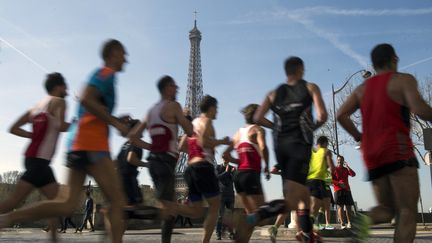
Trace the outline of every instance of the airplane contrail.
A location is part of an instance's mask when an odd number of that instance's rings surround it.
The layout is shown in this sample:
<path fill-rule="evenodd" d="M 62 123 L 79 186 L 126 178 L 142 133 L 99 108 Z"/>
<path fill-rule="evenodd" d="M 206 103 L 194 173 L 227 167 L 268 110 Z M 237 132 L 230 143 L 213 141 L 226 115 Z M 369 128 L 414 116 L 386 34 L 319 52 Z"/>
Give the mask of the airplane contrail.
<path fill-rule="evenodd" d="M 423 59 L 410 64 L 405 66 L 401 68 L 400 69 L 400 70 L 404 70 L 411 67 L 422 63 L 427 62 L 432 60 L 432 57 L 428 57 L 428 58 Z"/>
<path fill-rule="evenodd" d="M 33 64 L 37 67 L 42 71 L 45 73 L 47 73 L 49 72 L 48 69 L 47 69 L 33 59 L 17 48 L 12 44 L 0 36 L 0 42 L 2 42 L 6 44 L 8 46 L 14 50 L 22 56 Z"/>

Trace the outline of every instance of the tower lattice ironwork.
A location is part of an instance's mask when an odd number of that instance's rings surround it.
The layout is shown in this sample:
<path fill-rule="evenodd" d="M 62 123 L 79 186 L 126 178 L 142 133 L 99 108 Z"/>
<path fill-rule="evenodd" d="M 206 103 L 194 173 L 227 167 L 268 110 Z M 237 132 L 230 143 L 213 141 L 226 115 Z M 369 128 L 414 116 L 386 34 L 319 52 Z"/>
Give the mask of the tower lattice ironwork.
<path fill-rule="evenodd" d="M 187 92 L 186 99 L 185 108 L 189 110 L 191 117 L 194 118 L 200 114 L 199 105 L 203 96 L 203 84 L 202 79 L 201 60 L 200 51 L 201 33 L 199 30 L 198 31 L 196 17 L 194 23 L 194 28 L 189 32 L 190 46 L 191 44 L 190 53 Z M 183 174 L 187 164 L 188 157 L 186 153 L 180 153 L 179 159 L 177 163 L 176 170 L 176 189 L 179 194 L 184 194 L 187 189 L 183 178 Z"/>

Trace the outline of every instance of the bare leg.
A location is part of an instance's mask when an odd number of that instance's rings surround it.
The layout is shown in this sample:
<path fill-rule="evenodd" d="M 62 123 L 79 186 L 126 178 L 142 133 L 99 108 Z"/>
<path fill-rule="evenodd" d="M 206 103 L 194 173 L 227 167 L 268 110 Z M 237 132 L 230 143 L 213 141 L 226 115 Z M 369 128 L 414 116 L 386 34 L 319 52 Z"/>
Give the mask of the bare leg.
<path fill-rule="evenodd" d="M 104 194 L 110 202 L 110 206 L 109 215 L 111 226 L 111 232 L 110 232 L 112 243 L 118 243 L 122 242 L 122 238 L 124 230 L 124 216 L 123 209 L 125 205 L 125 201 L 124 196 L 121 189 L 122 185 L 118 177 L 118 173 L 115 170 L 114 164 L 110 158 L 107 157 L 91 165 L 87 166 L 87 170 L 90 175 L 93 176 L 99 186 Z"/>
<path fill-rule="evenodd" d="M 81 171 L 74 170 L 70 170 L 69 175 L 68 184 L 70 187 L 70 189 L 66 199 L 62 198 L 58 198 L 54 200 L 49 200 L 33 204 L 18 210 L 0 216 L 2 223 L 0 227 L 4 227 L 16 222 L 35 220 L 54 217 L 59 216 L 66 216 L 70 215 L 73 211 L 80 198 L 82 191 L 82 185 L 84 181 L 85 177 L 85 173 Z"/>
<path fill-rule="evenodd" d="M 350 224 L 351 224 L 351 220 L 352 206 L 346 205 L 345 206 L 345 211 L 347 219 L 347 223 Z"/>
<path fill-rule="evenodd" d="M 329 198 L 324 198 L 323 201 L 323 205 L 325 217 L 326 225 L 330 225 L 330 221 L 331 213 L 330 209 L 331 205 L 331 199 Z"/>
<path fill-rule="evenodd" d="M 220 206 L 220 200 L 221 202 L 220 196 L 215 196 L 217 197 L 208 198 L 207 201 L 209 205 L 208 212 L 206 218 L 204 222 L 204 234 L 202 242 L 205 243 L 209 243 L 213 232 L 216 225 L 216 222 L 218 214 L 218 210 Z"/>
<path fill-rule="evenodd" d="M 284 180 L 284 193 L 288 208 L 293 210 L 298 209 L 309 209 L 310 207 L 310 194 L 309 189 L 305 186 L 299 183 L 292 181 L 288 180 Z"/>
<path fill-rule="evenodd" d="M 57 195 L 59 190 L 59 186 L 58 183 L 54 182 L 56 183 L 51 183 L 41 188 L 40 189 L 40 190 L 45 197 L 50 200 L 51 200 L 55 199 Z M 57 242 L 57 228 L 58 218 L 53 218 L 49 220 L 49 226 L 53 242 Z"/>
<path fill-rule="evenodd" d="M 31 193 L 34 188 L 35 187 L 31 184 L 25 181 L 20 179 L 17 184 L 13 193 L 5 200 L 0 203 L 0 213 L 6 213 L 12 210 L 17 207 L 18 204 L 22 201 Z"/>
<path fill-rule="evenodd" d="M 395 214 L 395 204 L 393 196 L 393 191 L 390 183 L 389 176 L 384 176 L 372 181 L 372 185 L 374 193 L 378 203 L 378 205 L 374 207 L 370 210 L 369 216 L 374 224 L 381 223 L 387 223 L 391 221 Z"/>
<path fill-rule="evenodd" d="M 277 227 L 275 228 L 279 228 L 284 222 L 287 216 L 287 214 L 279 214 L 277 217 L 277 218 L 274 225 Z"/>
<path fill-rule="evenodd" d="M 311 205 L 311 217 L 316 218 L 314 217 L 318 216 L 319 210 L 323 205 L 322 200 L 313 196 L 310 197 Z"/>
<path fill-rule="evenodd" d="M 344 225 L 343 212 L 343 207 L 345 206 L 341 205 L 343 206 L 338 205 L 337 208 L 339 223 L 342 225 Z"/>
<path fill-rule="evenodd" d="M 395 243 L 409 242 L 413 242 L 416 234 L 416 223 L 417 205 L 419 197 L 419 186 L 418 173 L 417 168 L 413 167 L 406 167 L 390 175 L 390 182 L 392 186 L 396 205 L 396 211 L 397 216 L 394 240 Z"/>

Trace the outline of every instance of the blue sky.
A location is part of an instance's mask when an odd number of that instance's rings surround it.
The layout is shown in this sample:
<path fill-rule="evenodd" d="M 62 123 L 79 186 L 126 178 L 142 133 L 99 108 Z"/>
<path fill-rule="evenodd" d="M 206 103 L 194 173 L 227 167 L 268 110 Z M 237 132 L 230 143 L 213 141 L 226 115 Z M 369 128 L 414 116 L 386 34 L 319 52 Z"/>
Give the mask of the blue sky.
<path fill-rule="evenodd" d="M 2 106 L 0 110 L 0 172 L 11 170 L 22 170 L 22 152 L 28 141 L 6 133 L 7 129 L 18 116 L 45 95 L 42 84 L 46 70 L 62 72 L 69 83 L 68 119 L 75 113 L 76 105 L 72 94 L 80 91 L 89 74 L 101 64 L 99 53 L 101 43 L 108 38 L 117 38 L 124 43 L 129 53 L 129 63 L 119 77 L 117 114 L 128 113 L 141 119 L 148 108 L 159 99 L 155 83 L 160 76 L 168 74 L 174 77 L 180 86 L 179 100 L 183 105 L 185 101 L 189 53 L 188 31 L 193 27 L 193 11 L 198 10 L 198 27 L 202 33 L 201 52 L 204 92 L 219 98 L 220 112 L 215 124 L 218 136 L 232 135 L 244 122 L 238 110 L 249 103 L 260 103 L 267 92 L 285 80 L 282 66 L 284 59 L 291 55 L 301 56 L 307 65 L 305 79 L 317 83 L 321 88 L 327 107 L 331 106 L 331 83 L 340 86 L 349 75 L 363 68 L 370 68 L 369 53 L 374 45 L 384 42 L 393 44 L 400 58 L 400 67 L 422 79 L 431 75 L 432 53 L 430 42 L 432 38 L 432 4 L 427 1 L 344 1 L 229 1 L 225 0 L 213 1 L 58 1 L 0 1 L 0 78 L 1 82 L 0 99 Z M 358 201 L 360 207 L 365 209 L 375 204 L 369 185 L 366 181 L 360 154 L 349 146 L 342 146 L 341 151 L 359 175 L 351 180 L 354 198 Z M 426 209 L 432 206 L 431 186 L 429 168 L 421 164 L 420 170 L 423 201 Z M 66 170 L 63 165 L 64 144 L 61 139 L 53 164 L 58 179 L 64 183 Z M 277 198 L 281 196 L 281 183 L 278 176 L 263 184 L 268 198 Z M 113 155 L 117 154 L 119 146 L 124 140 L 113 132 L 112 141 Z M 144 168 L 139 179 L 143 184 L 152 184 Z M 272 151 L 271 139 L 267 140 Z M 354 82 L 361 81 L 355 76 Z"/>

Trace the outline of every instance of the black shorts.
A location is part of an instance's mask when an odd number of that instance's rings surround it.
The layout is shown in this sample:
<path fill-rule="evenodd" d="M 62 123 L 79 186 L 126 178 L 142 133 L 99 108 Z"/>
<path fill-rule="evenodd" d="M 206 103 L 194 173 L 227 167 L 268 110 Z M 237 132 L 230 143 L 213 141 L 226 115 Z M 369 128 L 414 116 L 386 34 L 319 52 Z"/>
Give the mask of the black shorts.
<path fill-rule="evenodd" d="M 247 195 L 262 195 L 263 193 L 261 182 L 260 172 L 253 170 L 240 170 L 238 171 L 237 171 L 234 178 L 234 182 L 235 188 L 237 193 L 244 193 Z"/>
<path fill-rule="evenodd" d="M 25 158 L 25 166 L 26 170 L 20 179 L 27 182 L 31 184 L 37 188 L 43 187 L 47 185 L 52 183 L 56 183 L 56 179 L 55 178 L 52 170 L 50 166 L 49 167 L 50 162 L 51 161 L 39 158 Z"/>
<path fill-rule="evenodd" d="M 139 186 L 136 173 L 120 172 L 120 174 L 123 184 L 123 188 L 125 193 L 127 197 L 128 204 L 131 205 L 140 204 L 143 202 L 143 198 L 140 187 Z"/>
<path fill-rule="evenodd" d="M 111 158 L 109 152 L 105 151 L 72 151 L 67 153 L 67 159 L 66 166 L 69 168 L 79 170 L 86 170 L 86 166 L 93 165 L 101 161 L 105 158 Z"/>
<path fill-rule="evenodd" d="M 325 191 L 324 198 L 331 198 L 331 201 L 333 205 L 334 203 L 333 197 L 332 193 L 331 188 L 330 186 L 326 184 L 325 187 Z"/>
<path fill-rule="evenodd" d="M 170 201 L 174 201 L 175 191 L 174 189 L 175 185 L 175 168 L 177 161 L 177 159 L 167 153 L 150 153 L 147 159 L 149 163 L 149 172 L 152 178 L 154 184 L 155 190 L 156 198 L 160 200 Z"/>
<path fill-rule="evenodd" d="M 289 139 L 278 138 L 275 144 L 275 150 L 276 158 L 281 170 L 281 175 L 284 180 L 290 180 L 305 185 L 309 169 L 309 165 L 311 154 L 311 145 L 306 144 L 299 142 L 290 141 Z"/>
<path fill-rule="evenodd" d="M 418 158 L 414 157 L 406 160 L 399 160 L 374 169 L 368 171 L 368 180 L 374 180 L 406 167 L 414 167 L 419 168 L 419 164 L 417 159 Z"/>
<path fill-rule="evenodd" d="M 216 176 L 215 171 L 215 167 L 209 162 L 205 161 L 201 161 L 188 165 L 184 173 L 184 178 L 188 187 L 189 193 L 189 199 L 193 202 L 200 201 L 204 198 L 209 198 L 217 196 L 220 194 L 219 182 Z"/>
<path fill-rule="evenodd" d="M 345 205 L 349 206 L 353 206 L 354 204 L 354 203 L 351 192 L 352 191 L 340 190 L 334 193 L 335 197 L 335 201 L 337 205 L 341 206 Z"/>
<path fill-rule="evenodd" d="M 325 183 L 323 180 L 313 179 L 309 179 L 311 180 L 307 180 L 306 185 L 308 186 L 311 196 L 322 200 L 323 199 L 326 197 L 327 192 L 325 187 L 326 187 Z"/>

